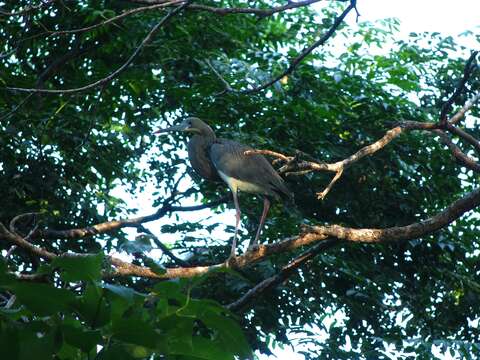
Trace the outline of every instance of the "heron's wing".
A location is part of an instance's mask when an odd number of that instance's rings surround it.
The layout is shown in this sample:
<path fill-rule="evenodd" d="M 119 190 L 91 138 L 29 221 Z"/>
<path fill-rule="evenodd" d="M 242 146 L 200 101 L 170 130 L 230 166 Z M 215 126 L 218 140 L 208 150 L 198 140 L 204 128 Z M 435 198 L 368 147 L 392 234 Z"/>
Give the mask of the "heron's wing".
<path fill-rule="evenodd" d="M 227 176 L 244 182 L 251 183 L 262 189 L 266 195 L 277 195 L 290 198 L 293 196 L 286 186 L 283 180 L 274 169 L 264 156 L 256 154 L 252 155 L 244 155 L 245 151 L 254 149 L 250 147 L 231 140 L 219 139 L 211 146 L 210 153 L 211 159 L 217 170 Z"/>

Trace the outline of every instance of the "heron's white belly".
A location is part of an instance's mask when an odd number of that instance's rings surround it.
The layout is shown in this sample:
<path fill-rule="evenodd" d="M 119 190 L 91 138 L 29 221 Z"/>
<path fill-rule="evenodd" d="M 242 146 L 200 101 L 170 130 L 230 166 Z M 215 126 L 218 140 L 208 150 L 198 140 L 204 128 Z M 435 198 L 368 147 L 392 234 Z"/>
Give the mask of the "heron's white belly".
<path fill-rule="evenodd" d="M 237 192 L 238 190 L 249 193 L 256 194 L 262 194 L 266 192 L 259 186 L 255 184 L 248 182 L 243 181 L 232 177 L 227 176 L 227 175 L 220 171 L 218 171 L 219 174 L 222 179 L 226 182 L 229 187 L 233 192 Z"/>

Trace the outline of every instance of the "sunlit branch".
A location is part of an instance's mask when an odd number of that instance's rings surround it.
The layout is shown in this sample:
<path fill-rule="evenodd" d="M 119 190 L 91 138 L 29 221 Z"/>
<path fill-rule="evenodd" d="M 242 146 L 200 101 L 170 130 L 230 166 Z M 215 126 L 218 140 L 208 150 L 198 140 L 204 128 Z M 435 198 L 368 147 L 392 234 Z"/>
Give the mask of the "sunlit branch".
<path fill-rule="evenodd" d="M 208 266 L 170 268 L 163 274 L 158 274 L 149 268 L 129 263 L 114 257 L 108 257 L 114 269 L 105 273 L 105 277 L 134 276 L 161 279 L 188 278 L 202 275 L 220 268 L 232 267 L 241 268 L 252 265 L 272 255 L 289 252 L 299 248 L 317 243 L 328 238 L 333 238 L 340 241 L 353 242 L 378 243 L 400 241 L 418 238 L 432 233 L 446 226 L 464 214 L 480 205 L 480 188 L 467 194 L 462 198 L 455 201 L 442 211 L 435 215 L 425 220 L 405 226 L 380 229 L 371 228 L 363 229 L 350 228 L 338 225 L 309 226 L 300 234 L 272 244 L 262 245 L 224 263 Z M 68 253 L 59 255 L 48 251 L 32 244 L 16 234 L 10 232 L 4 225 L 0 223 L 0 239 L 15 245 L 41 258 L 52 260 L 58 256 L 81 257 L 89 254 Z"/>

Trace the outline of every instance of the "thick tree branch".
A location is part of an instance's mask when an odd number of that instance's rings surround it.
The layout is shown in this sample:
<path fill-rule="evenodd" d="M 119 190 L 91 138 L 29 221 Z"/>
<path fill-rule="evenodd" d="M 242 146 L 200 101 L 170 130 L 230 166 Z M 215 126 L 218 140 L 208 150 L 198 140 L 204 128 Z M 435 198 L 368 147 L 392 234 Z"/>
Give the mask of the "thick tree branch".
<path fill-rule="evenodd" d="M 25 250 L 26 250 L 32 254 L 45 259 L 49 260 L 53 260 L 57 255 L 44 249 L 43 249 L 32 244 L 20 236 L 10 231 L 0 222 L 0 238 L 9 242 Z"/>
<path fill-rule="evenodd" d="M 434 216 L 422 221 L 405 226 L 382 229 L 357 229 L 345 227 L 338 225 L 314 226 L 307 227 L 304 232 L 297 236 L 291 237 L 276 243 L 265 245 L 261 245 L 257 248 L 235 258 L 231 261 L 210 266 L 184 267 L 167 269 L 165 274 L 157 274 L 149 268 L 128 263 L 114 257 L 108 257 L 115 269 L 105 274 L 106 277 L 135 276 L 160 279 L 187 278 L 202 275 L 220 268 L 225 268 L 231 266 L 235 268 L 243 268 L 254 264 L 272 255 L 292 251 L 301 247 L 317 243 L 328 238 L 332 238 L 342 241 L 354 242 L 377 243 L 399 241 L 418 238 L 432 233 L 446 226 L 464 214 L 480 205 L 480 188 L 467 194 L 454 202 L 445 209 Z M 51 261 L 59 255 L 50 252 L 34 245 L 17 235 L 12 233 L 0 222 L 0 238 L 25 250 L 37 256 Z M 77 254 L 67 253 L 60 256 L 86 256 L 86 254 Z"/>

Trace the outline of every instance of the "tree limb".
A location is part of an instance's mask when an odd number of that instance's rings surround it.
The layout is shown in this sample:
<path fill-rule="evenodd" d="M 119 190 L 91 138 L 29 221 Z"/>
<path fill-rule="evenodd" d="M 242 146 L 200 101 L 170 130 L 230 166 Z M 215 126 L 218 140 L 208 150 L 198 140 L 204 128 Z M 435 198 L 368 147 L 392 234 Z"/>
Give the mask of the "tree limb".
<path fill-rule="evenodd" d="M 447 122 L 446 127 L 447 130 L 453 134 L 454 134 L 471 144 L 476 150 L 476 151 L 480 153 L 480 142 L 474 137 L 462 129 L 454 126 Z"/>
<path fill-rule="evenodd" d="M 476 102 L 480 99 L 480 92 L 479 90 L 472 98 L 466 102 L 464 106 L 453 116 L 447 121 L 452 125 L 453 125 L 459 122 L 464 116 L 467 111 L 471 109 Z"/>
<path fill-rule="evenodd" d="M 475 67 L 474 61 L 479 52 L 477 51 L 473 51 L 470 56 L 465 65 L 462 79 L 458 83 L 454 92 L 450 97 L 443 105 L 441 110 L 440 119 L 440 123 L 443 127 L 447 124 L 448 118 L 448 113 L 451 109 L 451 107 L 454 102 L 460 95 L 464 89 L 466 84 L 470 77 L 472 72 Z"/>
<path fill-rule="evenodd" d="M 220 268 L 232 267 L 237 268 L 243 268 L 259 262 L 270 256 L 294 250 L 304 246 L 314 244 L 328 238 L 333 238 L 339 241 L 373 243 L 400 241 L 418 238 L 432 233 L 446 226 L 464 214 L 480 205 L 480 189 L 476 189 L 455 201 L 442 211 L 425 220 L 405 226 L 380 229 L 371 228 L 363 229 L 357 229 L 345 227 L 339 225 L 313 226 L 306 227 L 304 232 L 296 236 L 285 239 L 279 242 L 260 246 L 226 262 L 208 266 L 170 268 L 163 274 L 157 274 L 149 268 L 136 265 L 126 262 L 114 257 L 108 257 L 115 269 L 104 274 L 105 277 L 134 276 L 159 279 L 188 278 L 202 275 Z M 59 255 L 50 252 L 32 244 L 21 237 L 10 232 L 4 225 L 0 223 L 0 238 L 18 246 L 37 256 L 51 261 Z M 67 253 L 60 256 L 86 256 L 86 254 Z"/>
<path fill-rule="evenodd" d="M 470 157 L 464 153 L 462 151 L 457 145 L 453 143 L 451 139 L 441 130 L 438 130 L 434 133 L 439 136 L 443 144 L 447 146 L 451 151 L 453 156 L 463 165 L 471 170 L 476 172 L 480 172 L 480 164 Z"/>

